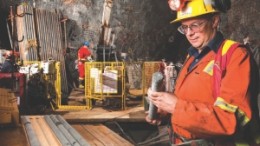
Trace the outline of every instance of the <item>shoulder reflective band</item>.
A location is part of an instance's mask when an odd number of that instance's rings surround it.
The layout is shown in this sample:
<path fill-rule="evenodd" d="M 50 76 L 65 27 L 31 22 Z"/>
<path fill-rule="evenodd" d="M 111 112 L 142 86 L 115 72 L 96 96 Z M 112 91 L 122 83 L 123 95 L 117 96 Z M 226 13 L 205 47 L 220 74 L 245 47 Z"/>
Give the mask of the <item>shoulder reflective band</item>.
<path fill-rule="evenodd" d="M 221 56 L 222 54 L 222 56 L 226 54 L 233 44 L 237 43 L 237 42 L 230 40 L 226 40 L 223 46 L 222 52 Z"/>
<path fill-rule="evenodd" d="M 220 95 L 220 90 L 221 80 L 226 69 L 226 67 L 230 59 L 233 52 L 240 44 L 236 42 L 229 40 L 225 40 L 222 44 L 217 53 L 214 61 L 213 72 L 213 89 L 214 87 L 213 93 L 213 97 L 215 98 Z"/>

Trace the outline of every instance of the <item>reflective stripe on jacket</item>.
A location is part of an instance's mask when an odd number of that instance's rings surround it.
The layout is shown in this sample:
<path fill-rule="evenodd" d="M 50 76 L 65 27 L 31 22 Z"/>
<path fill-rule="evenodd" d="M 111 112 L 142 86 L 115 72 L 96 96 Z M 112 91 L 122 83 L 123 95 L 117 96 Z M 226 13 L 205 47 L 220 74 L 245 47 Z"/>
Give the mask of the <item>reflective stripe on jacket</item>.
<path fill-rule="evenodd" d="M 214 98 L 213 77 L 213 67 L 216 53 L 212 50 L 198 62 L 192 70 L 188 71 L 189 66 L 193 60 L 193 56 L 189 57 L 185 63 L 178 77 L 175 88 L 175 95 L 179 98 L 172 116 L 171 120 L 174 132 L 188 139 L 196 139 L 200 138 L 211 139 L 218 141 L 220 137 L 224 142 L 218 142 L 224 144 L 226 142 L 236 141 L 237 134 L 242 144 L 243 142 L 243 131 L 241 130 L 252 118 L 252 112 L 250 108 L 250 103 L 248 91 L 250 80 L 250 56 L 248 51 L 244 48 L 238 47 L 232 54 L 229 62 L 226 67 L 226 71 L 221 80 L 221 86 L 218 94 L 218 98 Z M 249 133 L 245 134 L 257 137 L 257 135 Z"/>

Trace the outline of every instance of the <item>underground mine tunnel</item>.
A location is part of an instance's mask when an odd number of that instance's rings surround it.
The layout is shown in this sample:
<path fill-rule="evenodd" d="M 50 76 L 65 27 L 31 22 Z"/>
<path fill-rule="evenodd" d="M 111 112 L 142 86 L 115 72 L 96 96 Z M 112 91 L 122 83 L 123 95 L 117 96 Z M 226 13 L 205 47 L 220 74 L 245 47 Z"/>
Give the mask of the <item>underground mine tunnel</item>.
<path fill-rule="evenodd" d="M 135 145 L 143 146 L 150 145 L 167 146 L 173 141 L 188 145 L 192 143 L 200 145 L 221 145 L 225 142 L 231 142 L 233 135 L 227 132 L 240 132 L 239 127 L 232 127 L 234 123 L 243 121 L 245 125 L 250 125 L 255 117 L 246 115 L 255 114 L 259 121 L 260 96 L 256 92 L 259 88 L 260 41 L 259 13 L 260 2 L 255 0 L 110 0 L 0 0 L 0 7 L 0 95 L 0 145 L 12 146 L 41 145 Z M 188 59 L 191 55 L 191 49 L 196 49 L 197 34 L 201 33 L 204 28 L 211 24 L 214 29 L 222 34 L 221 36 L 239 43 L 241 47 L 246 47 L 254 60 L 256 70 L 249 68 L 242 69 L 247 56 L 240 60 L 239 67 L 230 69 L 238 75 L 229 75 L 228 65 L 223 75 L 236 77 L 223 82 L 220 91 L 225 87 L 222 99 L 214 103 L 213 97 L 203 98 L 206 94 L 213 94 L 211 90 L 212 74 L 207 76 L 214 67 L 210 62 L 215 60 L 207 60 L 208 64 L 204 70 L 197 71 L 200 61 L 202 65 L 210 49 L 203 49 L 218 44 L 208 43 L 197 55 L 193 62 Z M 148 89 L 169 93 L 174 93 L 172 97 L 180 96 L 177 101 L 169 100 L 177 104 L 170 112 L 166 112 L 167 104 L 157 111 L 163 112 L 161 122 L 150 124 L 146 118 L 150 116 L 153 105 Z M 246 87 L 248 74 L 257 84 L 249 86 L 247 95 L 243 94 Z M 241 89 L 239 95 L 224 98 L 230 92 L 238 92 L 235 87 Z M 162 76 L 161 82 L 155 85 L 155 72 Z M 246 100 L 246 97 L 251 89 L 255 99 Z M 200 22 L 194 20 L 210 19 L 212 23 Z M 201 96 L 193 101 L 193 97 L 188 97 L 189 94 Z M 219 25 L 213 26 L 213 20 L 219 19 Z M 242 134 L 247 135 L 247 140 L 252 138 L 247 131 Z M 242 94 L 243 101 L 235 101 Z M 174 129 L 177 134 L 172 134 L 170 129 Z M 244 69 L 249 70 L 254 73 L 249 74 Z M 190 82 L 191 78 L 199 83 Z M 188 63 L 195 66 L 186 67 Z M 224 129 L 223 134 L 218 125 Z M 215 34 L 212 30 L 207 34 Z M 208 86 L 199 86 L 204 83 Z M 176 23 L 171 22 L 178 19 Z"/>

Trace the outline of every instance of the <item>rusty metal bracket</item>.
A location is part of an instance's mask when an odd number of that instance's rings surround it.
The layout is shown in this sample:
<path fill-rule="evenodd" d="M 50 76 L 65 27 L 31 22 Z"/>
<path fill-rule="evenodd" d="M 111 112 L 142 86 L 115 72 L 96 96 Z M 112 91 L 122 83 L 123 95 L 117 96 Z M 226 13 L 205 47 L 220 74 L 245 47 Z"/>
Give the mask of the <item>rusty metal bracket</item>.
<path fill-rule="evenodd" d="M 24 40 L 24 35 L 23 35 L 21 40 L 16 39 L 14 38 L 16 41 L 21 42 Z"/>
<path fill-rule="evenodd" d="M 24 12 L 26 13 L 16 14 L 14 15 L 17 17 L 24 17 L 26 15 L 34 15 L 32 13 L 28 13 Z"/>

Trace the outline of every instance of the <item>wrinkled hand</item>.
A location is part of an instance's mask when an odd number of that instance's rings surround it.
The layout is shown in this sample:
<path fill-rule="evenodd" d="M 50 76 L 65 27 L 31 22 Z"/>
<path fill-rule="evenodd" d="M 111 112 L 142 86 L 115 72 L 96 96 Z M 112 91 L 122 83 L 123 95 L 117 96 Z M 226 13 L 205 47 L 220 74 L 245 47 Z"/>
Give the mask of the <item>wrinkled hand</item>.
<path fill-rule="evenodd" d="M 155 92 L 150 89 L 148 89 L 148 97 L 150 101 L 152 101 L 153 104 L 158 107 L 158 110 L 160 110 L 164 111 L 168 113 L 173 113 L 174 110 L 178 99 L 177 98 L 173 93 L 163 92 Z"/>

